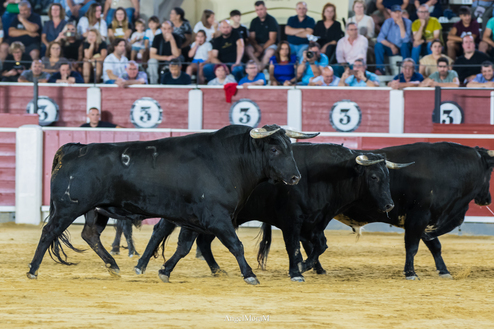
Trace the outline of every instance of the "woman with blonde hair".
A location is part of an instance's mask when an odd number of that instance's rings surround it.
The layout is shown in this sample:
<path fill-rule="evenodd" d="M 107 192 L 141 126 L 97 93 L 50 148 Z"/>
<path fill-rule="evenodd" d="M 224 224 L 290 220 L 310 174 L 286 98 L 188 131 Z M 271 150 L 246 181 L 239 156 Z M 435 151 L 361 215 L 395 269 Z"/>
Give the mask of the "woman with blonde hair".
<path fill-rule="evenodd" d="M 86 38 L 89 30 L 93 28 L 98 30 L 103 40 L 106 41 L 107 36 L 108 34 L 108 30 L 107 25 L 105 21 L 102 16 L 102 9 L 101 5 L 97 3 L 90 4 L 90 6 L 85 16 L 80 19 L 77 28 L 77 33 L 80 38 Z"/>
<path fill-rule="evenodd" d="M 211 10 L 207 9 L 203 11 L 203 12 L 201 20 L 194 26 L 193 32 L 197 34 L 199 30 L 204 30 L 206 33 L 206 42 L 208 42 L 219 35 L 218 27 L 218 23 L 215 19 L 215 13 Z"/>
<path fill-rule="evenodd" d="M 57 41 L 52 41 L 47 48 L 45 57 L 42 58 L 42 62 L 44 66 L 43 72 L 51 73 L 58 72 L 61 64 L 69 62 L 66 58 L 62 57 L 62 48 L 61 43 Z"/>
<path fill-rule="evenodd" d="M 48 12 L 49 20 L 45 22 L 43 28 L 41 37 L 42 43 L 41 55 L 45 54 L 46 49 L 52 41 L 60 41 L 63 37 L 63 31 L 67 23 L 65 19 L 65 10 L 60 4 L 56 3 L 52 3 L 49 7 Z"/>
<path fill-rule="evenodd" d="M 365 14 L 365 8 L 366 8 L 364 0 L 354 0 L 352 8 L 353 12 L 356 14 L 348 19 L 348 23 L 352 22 L 356 24 L 360 34 L 364 36 L 368 39 L 374 38 L 375 34 L 375 24 L 373 18 Z"/>
<path fill-rule="evenodd" d="M 105 41 L 102 41 L 99 31 L 96 29 L 90 29 L 87 36 L 86 40 L 83 44 L 84 57 L 83 70 L 83 75 L 85 83 L 89 83 L 91 74 L 96 66 L 96 72 L 95 81 L 98 82 L 100 81 L 102 73 L 103 62 L 107 55 L 107 45 Z"/>
<path fill-rule="evenodd" d="M 125 9 L 120 7 L 115 11 L 112 22 L 108 27 L 108 32 L 109 42 L 113 42 L 114 39 L 119 38 L 129 41 L 132 32 L 132 28 L 127 16 Z"/>
<path fill-rule="evenodd" d="M 342 30 L 341 25 L 336 19 L 336 8 L 334 4 L 328 2 L 324 6 L 322 12 L 322 20 L 317 22 L 314 28 L 314 35 L 319 37 L 318 43 L 321 45 L 321 52 L 327 56 L 330 63 L 335 62 L 335 53 L 336 47 L 338 40 L 342 38 L 344 34 Z"/>
<path fill-rule="evenodd" d="M 31 57 L 25 53 L 25 47 L 20 41 L 15 41 L 10 45 L 9 50 L 9 54 L 3 64 L 2 77 L 2 81 L 7 82 L 17 82 L 19 77 L 23 71 L 27 69 L 32 61 Z"/>

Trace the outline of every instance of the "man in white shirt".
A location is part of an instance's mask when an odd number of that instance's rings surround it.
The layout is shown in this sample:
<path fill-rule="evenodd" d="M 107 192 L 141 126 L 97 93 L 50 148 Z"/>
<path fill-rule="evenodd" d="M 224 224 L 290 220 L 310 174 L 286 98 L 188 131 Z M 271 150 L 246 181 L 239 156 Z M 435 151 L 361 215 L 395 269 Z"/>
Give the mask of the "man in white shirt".
<path fill-rule="evenodd" d="M 126 41 L 123 39 L 116 38 L 113 43 L 114 52 L 106 57 L 103 63 L 103 79 L 104 83 L 109 84 L 113 84 L 119 77 L 125 73 L 126 64 L 128 63 L 128 59 L 124 55 L 126 51 Z"/>
<path fill-rule="evenodd" d="M 336 56 L 338 63 L 344 64 L 345 63 L 353 64 L 356 59 L 362 58 L 366 59 L 367 55 L 368 42 L 367 38 L 359 34 L 357 25 L 353 22 L 347 23 L 346 32 L 347 35 L 339 40 L 337 44 L 336 51 Z"/>

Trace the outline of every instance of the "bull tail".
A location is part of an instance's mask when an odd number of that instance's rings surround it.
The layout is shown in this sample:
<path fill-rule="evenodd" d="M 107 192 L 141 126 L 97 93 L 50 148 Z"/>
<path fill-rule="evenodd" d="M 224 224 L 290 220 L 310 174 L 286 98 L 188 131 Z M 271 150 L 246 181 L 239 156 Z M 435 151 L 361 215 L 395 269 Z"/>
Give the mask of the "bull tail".
<path fill-rule="evenodd" d="M 257 258 L 258 263 L 259 267 L 263 270 L 266 270 L 266 265 L 268 256 L 270 249 L 272 237 L 272 229 L 271 225 L 264 223 L 263 224 L 261 228 L 262 236 L 260 243 L 259 241 L 259 248 Z"/>
<path fill-rule="evenodd" d="M 60 263 L 66 265 L 75 265 L 78 263 L 72 263 L 67 261 L 67 255 L 63 248 L 63 244 L 74 251 L 80 253 L 86 250 L 76 248 L 71 244 L 70 239 L 70 232 L 66 230 L 57 237 L 52 241 L 48 250 L 50 256 L 55 262 Z M 51 223 L 52 219 L 56 212 L 56 208 L 53 201 L 50 199 L 50 205 L 49 216 L 45 220 L 45 226 Z"/>
<path fill-rule="evenodd" d="M 153 235 L 159 233 L 157 232 L 161 232 L 162 236 L 162 238 L 160 242 L 156 244 L 156 248 L 154 249 L 153 254 L 154 258 L 158 258 L 159 256 L 160 250 L 161 248 L 161 254 L 164 260 L 165 261 L 166 261 L 165 254 L 164 256 L 166 242 L 173 232 L 177 225 L 163 218 L 154 226 L 153 231 Z M 151 239 L 153 238 L 152 236 Z"/>

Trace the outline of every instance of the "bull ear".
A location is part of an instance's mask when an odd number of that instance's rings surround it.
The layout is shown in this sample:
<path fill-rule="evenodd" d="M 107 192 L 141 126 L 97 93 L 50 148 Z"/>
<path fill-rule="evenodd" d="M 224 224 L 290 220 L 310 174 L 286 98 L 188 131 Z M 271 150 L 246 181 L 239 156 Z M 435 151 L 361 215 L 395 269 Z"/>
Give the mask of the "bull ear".
<path fill-rule="evenodd" d="M 408 163 L 404 163 L 400 164 L 401 163 L 396 163 L 386 160 L 386 167 L 390 169 L 399 169 L 407 167 L 415 163 L 415 162 Z"/>
<path fill-rule="evenodd" d="M 367 156 L 363 155 L 358 155 L 355 160 L 357 164 L 361 165 L 362 166 L 369 166 L 384 161 L 384 159 L 374 160 L 369 160 Z"/>
<path fill-rule="evenodd" d="M 306 133 L 285 129 L 286 135 L 291 138 L 298 139 L 306 139 L 313 138 L 319 135 L 320 133 L 320 132 L 309 134 L 311 133 Z"/>
<path fill-rule="evenodd" d="M 270 136 L 280 130 L 281 128 L 276 129 L 271 131 L 268 131 L 264 128 L 255 128 L 250 131 L 250 136 L 255 139 L 259 139 L 264 138 Z"/>

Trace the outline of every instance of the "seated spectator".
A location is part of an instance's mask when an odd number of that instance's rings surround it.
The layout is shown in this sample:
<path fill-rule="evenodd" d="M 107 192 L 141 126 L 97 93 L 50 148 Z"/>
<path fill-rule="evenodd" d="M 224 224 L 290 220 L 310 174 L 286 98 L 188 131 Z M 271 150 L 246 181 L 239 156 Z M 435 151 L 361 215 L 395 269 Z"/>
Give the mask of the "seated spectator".
<path fill-rule="evenodd" d="M 242 78 L 238 83 L 239 87 L 241 85 L 245 87 L 250 86 L 261 85 L 261 86 L 266 84 L 266 80 L 264 75 L 261 71 L 260 73 L 258 67 L 255 61 L 251 60 L 249 60 L 246 65 L 246 71 L 247 75 Z"/>
<path fill-rule="evenodd" d="M 418 87 L 420 83 L 425 79 L 422 74 L 415 72 L 415 61 L 411 58 L 407 58 L 403 60 L 401 71 L 403 71 L 394 77 L 393 80 L 388 83 L 388 87 L 395 89 L 403 89 L 409 87 Z"/>
<path fill-rule="evenodd" d="M 193 58 L 192 63 L 187 67 L 186 72 L 189 76 L 196 74 L 198 75 L 197 80 L 199 84 L 204 84 L 204 79 L 200 73 L 199 66 L 208 60 L 209 53 L 212 49 L 212 45 L 210 42 L 206 42 L 206 32 L 200 29 L 196 34 L 195 41 L 192 45 L 188 55 L 191 58 Z"/>
<path fill-rule="evenodd" d="M 124 9 L 130 22 L 133 18 L 138 19 L 140 15 L 140 1 L 132 0 L 131 1 L 127 0 L 107 0 L 105 3 L 104 12 L 103 16 L 105 17 L 107 25 L 110 25 L 114 16 L 115 11 L 120 8 Z"/>
<path fill-rule="evenodd" d="M 155 35 L 160 34 L 162 33 L 160 27 L 160 21 L 158 17 L 156 16 L 151 16 L 148 20 L 148 28 L 145 32 L 144 40 L 145 46 L 146 48 L 150 48 L 153 42 Z"/>
<path fill-rule="evenodd" d="M 145 72 L 139 71 L 139 67 L 135 61 L 129 61 L 126 66 L 125 72 L 121 74 L 115 83 L 120 87 L 126 88 L 130 85 L 141 84 L 147 84 L 147 75 Z"/>
<path fill-rule="evenodd" d="M 87 116 L 89 120 L 89 122 L 81 125 L 80 127 L 101 128 L 122 128 L 112 123 L 103 121 L 100 121 L 100 112 L 98 108 L 94 107 L 93 107 L 88 110 Z"/>
<path fill-rule="evenodd" d="M 412 26 L 413 38 L 413 42 L 412 57 L 416 63 L 418 63 L 421 55 L 425 56 L 431 54 L 431 50 L 430 49 L 432 41 L 441 37 L 442 27 L 438 20 L 434 17 L 430 17 L 429 8 L 426 4 L 422 4 L 417 11 L 419 18 L 413 22 Z"/>
<path fill-rule="evenodd" d="M 64 54 L 64 57 L 72 63 L 72 68 L 78 72 L 82 66 L 78 63 L 74 62 L 82 62 L 83 58 L 83 40 L 77 39 L 76 36 L 76 27 L 72 22 L 68 22 L 62 32 L 61 45 L 62 43 L 62 52 L 60 52 Z"/>
<path fill-rule="evenodd" d="M 275 55 L 271 57 L 270 62 L 269 68 L 270 80 L 271 85 L 281 85 L 288 86 L 296 84 L 296 68 L 297 60 L 295 54 L 291 54 L 291 50 L 288 41 L 281 41 L 278 46 Z"/>
<path fill-rule="evenodd" d="M 494 88 L 494 65 L 491 61 L 486 61 L 482 63 L 481 73 L 477 74 L 476 77 L 467 84 L 466 87 L 471 88 Z"/>
<path fill-rule="evenodd" d="M 22 0 L 7 0 L 3 1 L 4 12 L 1 18 L 2 27 L 3 33 L 3 37 L 2 35 L 3 40 L 8 40 L 9 36 L 8 31 L 12 21 L 19 13 L 18 4 Z"/>
<path fill-rule="evenodd" d="M 158 73 L 159 66 L 169 63 L 173 59 L 181 57 L 180 45 L 180 39 L 177 35 L 173 33 L 172 23 L 169 21 L 164 21 L 161 25 L 162 34 L 156 34 L 150 49 L 150 58 L 148 62 L 148 67 L 147 71 L 149 78 L 149 84 L 157 84 L 159 76 Z"/>
<path fill-rule="evenodd" d="M 274 54 L 277 48 L 278 35 L 279 27 L 276 19 L 272 16 L 268 14 L 264 1 L 256 1 L 254 5 L 257 16 L 251 22 L 249 30 L 249 41 L 250 45 L 246 48 L 250 59 L 255 61 L 258 68 L 263 69 L 268 65 L 270 59 Z"/>
<path fill-rule="evenodd" d="M 237 33 L 232 31 L 232 27 L 227 20 L 220 22 L 220 28 L 221 36 L 213 39 L 213 49 L 210 53 L 210 56 L 203 67 L 203 75 L 208 82 L 214 78 L 214 65 L 223 63 L 228 65 L 236 79 L 238 82 L 243 76 L 243 69 L 241 60 L 242 60 L 244 53 L 244 43 L 242 38 Z"/>
<path fill-rule="evenodd" d="M 136 20 L 135 25 L 136 30 L 132 35 L 130 40 L 131 46 L 131 60 L 136 60 L 136 59 L 140 60 L 143 58 L 146 47 L 144 43 L 145 29 L 145 22 L 143 19 L 140 19 Z"/>
<path fill-rule="evenodd" d="M 113 84 L 121 75 L 125 73 L 125 68 L 129 60 L 125 57 L 126 47 L 126 41 L 123 39 L 115 39 L 112 45 L 114 50 L 111 54 L 106 57 L 103 63 L 103 80 L 105 84 Z"/>
<path fill-rule="evenodd" d="M 494 32 L 493 34 L 494 26 L 494 17 L 490 19 L 489 19 L 482 37 L 482 40 L 479 45 L 479 51 L 480 51 L 489 55 L 490 56 L 494 55 L 492 51 L 494 46 Z M 475 35 L 478 35 L 478 31 L 477 34 Z"/>
<path fill-rule="evenodd" d="M 442 87 L 458 87 L 459 83 L 458 74 L 454 71 L 449 69 L 450 65 L 448 58 L 442 57 L 437 60 L 437 71 L 433 73 L 420 84 L 420 87 L 433 87 L 437 86 Z"/>
<path fill-rule="evenodd" d="M 102 70 L 103 62 L 107 55 L 107 44 L 102 40 L 98 30 L 92 28 L 88 33 L 86 40 L 83 44 L 84 60 L 83 67 L 83 71 L 84 79 L 85 83 L 89 83 L 91 75 L 93 71 L 94 66 L 96 66 L 96 76 L 94 77 L 96 82 L 100 81 Z"/>
<path fill-rule="evenodd" d="M 208 82 L 208 85 L 224 85 L 228 83 L 236 83 L 235 77 L 233 75 L 229 74 L 229 70 L 226 64 L 216 64 L 214 70 L 216 77 L 216 78 Z"/>
<path fill-rule="evenodd" d="M 359 58 L 366 58 L 367 54 L 368 42 L 367 38 L 359 34 L 357 26 L 355 23 L 348 23 L 346 29 L 347 35 L 339 40 L 336 49 L 336 54 L 337 62 L 343 64 L 347 63 L 352 64 Z"/>
<path fill-rule="evenodd" d="M 47 48 L 52 41 L 61 41 L 63 37 L 63 32 L 64 28 L 67 23 L 65 19 L 65 12 L 62 6 L 59 4 L 52 3 L 48 10 L 48 14 L 49 20 L 45 22 L 43 28 L 41 37 L 42 43 L 41 51 L 41 55 L 44 56 Z"/>
<path fill-rule="evenodd" d="M 42 58 L 42 60 L 44 67 L 44 72 L 53 73 L 58 72 L 61 64 L 69 61 L 62 56 L 62 50 L 61 43 L 56 41 L 52 41 L 49 45 L 46 52 L 46 56 Z"/>
<path fill-rule="evenodd" d="M 307 11 L 307 4 L 304 2 L 297 2 L 296 7 L 297 15 L 293 16 L 289 18 L 285 27 L 285 32 L 286 36 L 291 48 L 291 52 L 297 55 L 298 60 L 302 59 L 303 53 L 309 46 L 309 41 L 307 37 L 314 33 L 315 23 L 314 19 L 306 15 Z"/>
<path fill-rule="evenodd" d="M 241 24 L 241 14 L 239 10 L 232 10 L 230 13 L 230 24 L 232 27 L 232 32 L 236 31 L 239 35 L 244 41 L 245 49 L 246 54 L 248 50 L 247 46 L 249 43 L 249 32 L 247 28 L 244 24 Z M 253 54 L 254 51 L 251 45 L 250 47 L 252 51 Z"/>
<path fill-rule="evenodd" d="M 311 78 L 310 81 L 309 86 L 338 86 L 340 81 L 340 78 L 334 75 L 334 71 L 332 67 L 330 66 L 326 66 L 328 67 L 323 68 L 322 75 L 317 77 Z"/>
<path fill-rule="evenodd" d="M 103 41 L 106 41 L 108 34 L 108 28 L 106 23 L 102 16 L 102 9 L 101 5 L 97 3 L 93 3 L 89 8 L 85 16 L 80 18 L 77 27 L 77 33 L 79 38 L 83 39 L 87 37 L 89 30 L 93 29 L 97 29 L 99 32 Z"/>
<path fill-rule="evenodd" d="M 383 22 L 392 17 L 392 14 L 391 14 L 393 10 L 391 8 L 394 6 L 400 6 L 400 9 L 405 11 L 409 4 L 409 0 L 376 0 L 376 3 L 377 11 L 372 14 L 377 18 L 377 24 L 378 22 L 380 26 L 382 22 Z"/>
<path fill-rule="evenodd" d="M 431 49 L 432 53 L 429 55 L 423 57 L 420 61 L 419 73 L 423 75 L 425 79 L 431 74 L 437 71 L 437 60 L 440 58 L 448 58 L 450 66 L 453 64 L 453 60 L 447 56 L 442 54 L 443 47 L 440 40 L 437 39 L 431 42 Z"/>
<path fill-rule="evenodd" d="M 162 76 L 161 80 L 161 84 L 170 85 L 187 85 L 191 84 L 191 78 L 188 74 L 181 72 L 181 63 L 179 59 L 171 59 L 169 66 L 169 71 Z"/>
<path fill-rule="evenodd" d="M 179 7 L 176 7 L 171 10 L 170 15 L 170 20 L 173 25 L 173 33 L 179 36 L 181 40 L 181 46 L 180 46 L 182 55 L 188 62 L 188 51 L 190 50 L 190 46 L 192 42 L 192 28 L 188 20 L 184 18 L 185 13 L 183 9 Z"/>
<path fill-rule="evenodd" d="M 195 34 L 196 33 L 200 30 L 204 30 L 206 33 L 207 38 L 206 39 L 207 42 L 211 41 L 214 38 L 219 36 L 220 34 L 218 27 L 218 22 L 215 21 L 215 15 L 213 11 L 211 10 L 205 9 L 203 12 L 201 20 L 195 25 L 193 30 Z"/>
<path fill-rule="evenodd" d="M 376 46 L 375 44 L 376 67 L 376 74 L 384 74 L 384 55 L 391 56 L 401 54 L 402 58 L 407 58 L 411 56 L 410 48 L 411 46 L 411 28 L 412 24 L 410 20 L 403 17 L 400 5 L 393 5 L 391 8 L 391 17 L 385 21 L 378 36 Z"/>
<path fill-rule="evenodd" d="M 340 86 L 361 87 L 379 87 L 379 79 L 377 75 L 366 70 L 366 64 L 363 58 L 355 60 L 352 71 L 347 65 L 338 85 Z"/>
<path fill-rule="evenodd" d="M 426 4 L 428 7 L 429 12 L 431 17 L 438 18 L 442 16 L 443 16 L 443 12 L 441 4 L 441 2 L 436 0 L 415 0 L 414 3 L 414 8 L 417 12 L 418 11 L 420 6 Z M 418 17 L 418 15 L 412 11 L 411 19 L 416 20 Z"/>
<path fill-rule="evenodd" d="M 338 41 L 344 36 L 341 26 L 340 22 L 336 21 L 336 8 L 332 3 L 328 3 L 323 7 L 322 20 L 318 21 L 314 28 L 314 35 L 319 37 L 318 42 L 322 47 L 321 52 L 327 56 L 330 63 L 336 62 L 335 52 Z"/>
<path fill-rule="evenodd" d="M 308 85 L 312 77 L 316 77 L 321 75 L 324 67 L 328 66 L 329 62 L 326 55 L 320 53 L 320 45 L 316 42 L 311 42 L 309 45 L 308 51 L 304 51 L 302 57 L 299 62 L 299 66 L 297 68 L 297 79 L 302 78 L 301 83 L 303 85 Z"/>
<path fill-rule="evenodd" d="M 41 19 L 39 15 L 31 12 L 31 4 L 27 1 L 21 1 L 19 4 L 19 15 L 13 19 L 9 28 L 9 42 L 11 43 L 17 41 L 22 42 L 25 48 L 25 52 L 30 55 L 32 59 L 39 59 L 41 43 Z"/>
<path fill-rule="evenodd" d="M 2 73 L 2 82 L 17 82 L 20 76 L 24 70 L 27 70 L 27 68 L 32 61 L 29 55 L 25 54 L 25 48 L 23 44 L 19 41 L 15 41 L 10 45 L 9 52 L 10 53 L 3 64 Z"/>
<path fill-rule="evenodd" d="M 39 60 L 34 60 L 31 65 L 31 69 L 29 70 L 24 70 L 18 79 L 18 82 L 33 82 L 34 78 L 37 78 L 39 83 L 46 83 L 51 75 L 49 73 L 43 72 L 43 65 L 41 61 Z"/>
<path fill-rule="evenodd" d="M 467 34 L 463 37 L 462 48 L 463 46 L 464 55 L 457 58 L 455 61 L 453 68 L 458 74 L 461 87 L 467 84 L 474 79 L 481 70 L 481 64 L 486 61 L 491 61 L 491 58 L 485 54 L 476 50 L 475 47 L 474 39 L 472 35 Z"/>
<path fill-rule="evenodd" d="M 470 32 L 473 36 L 476 44 L 479 42 L 480 26 L 476 19 L 472 19 L 471 13 L 469 8 L 465 6 L 461 6 L 459 10 L 460 21 L 456 22 L 450 30 L 447 39 L 447 53 L 450 58 L 454 60 L 457 56 L 462 50 L 461 43 L 462 45 L 462 39 L 466 33 Z M 487 39 L 491 40 L 491 46 L 494 45 L 494 42 L 492 42 L 492 31 L 494 28 L 494 21 L 487 25 L 487 27 L 484 33 L 484 37 L 488 34 Z M 490 42 L 484 42 L 486 44 L 482 45 L 482 41 L 479 46 L 479 50 L 483 52 L 487 52 L 487 48 L 484 47 Z M 487 32 L 489 28 L 490 32 Z"/>
<path fill-rule="evenodd" d="M 352 8 L 355 14 L 354 16 L 349 18 L 347 25 L 348 27 L 348 23 L 355 23 L 357 26 L 360 35 L 362 35 L 368 39 L 374 38 L 375 34 L 375 24 L 373 18 L 365 14 L 365 10 L 366 8 L 364 0 L 354 0 Z"/>
<path fill-rule="evenodd" d="M 118 7 L 114 13 L 112 22 L 108 26 L 108 37 L 110 42 L 113 42 L 114 39 L 119 38 L 129 40 L 132 32 L 132 27 L 127 15 L 126 11 L 122 7 Z"/>
<path fill-rule="evenodd" d="M 80 83 L 84 83 L 84 79 L 82 77 L 78 72 L 71 70 L 71 66 L 70 63 L 63 63 L 60 67 L 60 71 L 56 73 L 55 73 L 49 78 L 48 83 L 65 83 L 69 84 Z"/>
<path fill-rule="evenodd" d="M 490 0 L 480 0 L 476 1 L 471 1 L 471 12 L 474 20 L 477 20 L 482 24 L 481 29 L 485 31 L 487 22 L 494 14 L 494 3 Z"/>
<path fill-rule="evenodd" d="M 66 20 L 76 20 L 83 17 L 89 9 L 90 5 L 96 2 L 95 0 L 54 0 L 54 3 L 60 3 L 64 9 L 66 13 Z"/>

